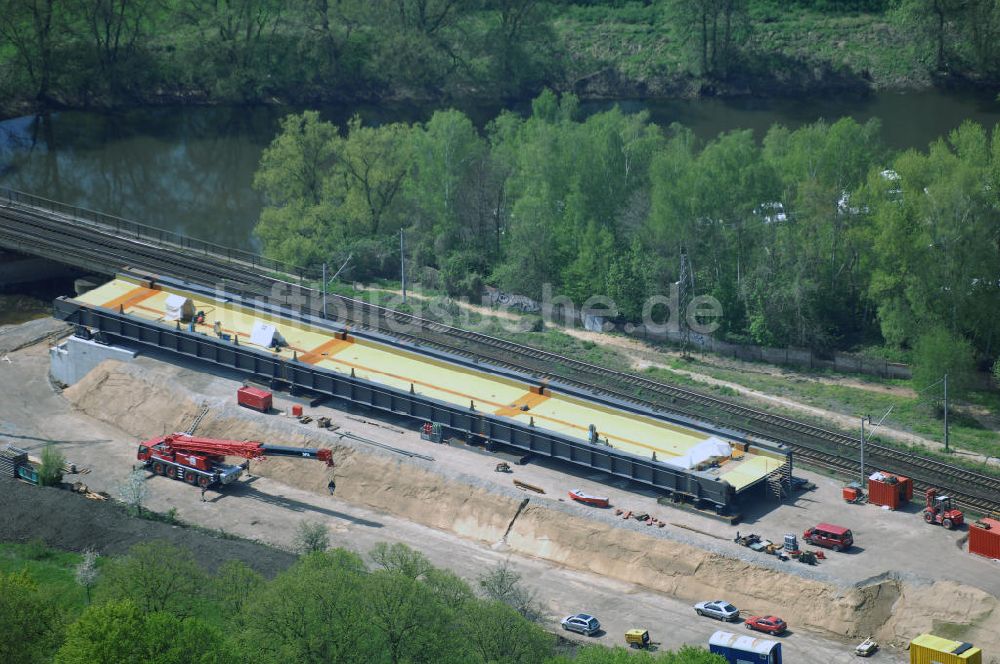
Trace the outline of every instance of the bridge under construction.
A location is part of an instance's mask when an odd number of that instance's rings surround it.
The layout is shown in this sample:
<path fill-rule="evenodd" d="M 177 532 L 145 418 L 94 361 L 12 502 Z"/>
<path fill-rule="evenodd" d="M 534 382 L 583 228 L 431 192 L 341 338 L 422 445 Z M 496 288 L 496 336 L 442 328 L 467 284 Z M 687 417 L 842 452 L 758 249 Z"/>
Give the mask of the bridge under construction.
<path fill-rule="evenodd" d="M 765 441 L 752 441 L 734 431 L 721 430 L 695 421 L 649 412 L 571 386 L 541 382 L 536 378 L 409 344 L 380 334 L 353 331 L 343 326 L 322 320 L 171 279 L 124 274 L 77 298 L 57 300 L 56 316 L 97 331 L 113 340 L 136 342 L 233 368 L 293 389 L 302 389 L 443 426 L 446 431 L 608 473 L 725 510 L 742 494 L 768 483 L 777 492 L 791 480 L 791 453 L 785 446 Z"/>

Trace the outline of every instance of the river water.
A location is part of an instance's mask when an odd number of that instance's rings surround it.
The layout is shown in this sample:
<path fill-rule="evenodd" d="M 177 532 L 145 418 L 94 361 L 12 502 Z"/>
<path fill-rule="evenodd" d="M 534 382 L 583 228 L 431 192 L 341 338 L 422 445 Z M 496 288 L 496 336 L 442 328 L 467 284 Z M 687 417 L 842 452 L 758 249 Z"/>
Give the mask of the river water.
<path fill-rule="evenodd" d="M 0 186 L 10 187 L 234 247 L 257 249 L 252 230 L 260 214 L 261 198 L 250 186 L 261 153 L 276 133 L 281 116 L 298 109 L 265 107 L 249 108 L 190 107 L 135 109 L 117 113 L 61 112 L 42 117 L 23 117 L 0 122 Z M 664 126 L 676 121 L 691 127 L 701 139 L 708 139 L 723 131 L 750 128 L 760 137 L 775 122 L 794 128 L 816 120 L 851 116 L 861 121 L 874 117 L 882 119 L 884 142 L 893 149 L 920 148 L 970 119 L 991 128 L 1000 121 L 1000 106 L 994 93 L 956 93 L 926 92 L 905 94 L 883 93 L 863 98 L 648 100 L 626 100 L 582 103 L 582 112 L 591 113 L 619 104 L 626 112 L 648 110 L 654 123 Z M 376 106 L 345 106 L 320 109 L 325 118 L 341 124 L 356 112 L 368 123 L 425 121 L 436 110 L 453 104 L 395 104 Z M 502 109 L 499 105 L 457 105 L 481 127 Z M 529 103 L 508 107 L 517 112 L 527 112 Z"/>

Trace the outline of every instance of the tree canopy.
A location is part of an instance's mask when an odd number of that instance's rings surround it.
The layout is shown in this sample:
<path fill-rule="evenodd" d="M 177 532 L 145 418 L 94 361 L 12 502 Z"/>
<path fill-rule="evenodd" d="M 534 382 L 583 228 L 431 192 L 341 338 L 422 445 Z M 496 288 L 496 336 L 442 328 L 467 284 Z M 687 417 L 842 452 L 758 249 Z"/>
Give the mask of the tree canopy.
<path fill-rule="evenodd" d="M 338 263 L 351 254 L 350 278 L 396 277 L 399 264 L 397 231 L 406 230 L 410 273 L 420 270 L 453 295 L 479 296 L 484 284 L 537 299 L 546 291 L 582 305 L 594 296 L 609 296 L 624 320 L 639 321 L 650 295 L 668 295 L 684 275 L 686 294 L 712 296 L 722 304 L 721 334 L 731 340 L 832 350 L 873 343 L 913 349 L 920 332 L 938 325 L 972 344 L 972 352 L 994 359 L 998 353 L 1000 283 L 995 275 L 1000 249 L 993 212 L 999 204 L 998 134 L 968 122 L 924 150 L 892 155 L 882 146 L 879 121 L 821 121 L 793 130 L 775 125 L 758 141 L 750 131 L 732 131 L 701 143 L 683 126 L 658 127 L 643 113 L 627 114 L 616 108 L 581 118 L 576 97 L 543 92 L 525 117 L 504 111 L 479 133 L 461 111 L 439 111 L 425 124 L 364 126 L 355 118 L 341 132 L 312 113 L 289 117 L 263 158 L 256 182 L 268 200 L 257 231 L 269 256 L 297 264 Z"/>

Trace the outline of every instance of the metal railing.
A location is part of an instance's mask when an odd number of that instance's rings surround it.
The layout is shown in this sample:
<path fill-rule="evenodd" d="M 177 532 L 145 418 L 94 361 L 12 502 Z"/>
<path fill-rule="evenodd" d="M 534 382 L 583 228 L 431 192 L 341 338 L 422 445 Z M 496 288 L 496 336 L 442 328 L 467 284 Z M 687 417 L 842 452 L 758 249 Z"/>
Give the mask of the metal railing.
<path fill-rule="evenodd" d="M 264 270 L 297 277 L 300 283 L 306 279 L 314 280 L 320 278 L 318 271 L 269 258 L 250 252 L 191 237 L 86 208 L 63 203 L 21 191 L 0 187 L 0 203 L 5 202 L 11 207 L 29 208 L 67 217 L 119 236 L 177 248 L 234 263 L 240 263 L 255 270 Z"/>

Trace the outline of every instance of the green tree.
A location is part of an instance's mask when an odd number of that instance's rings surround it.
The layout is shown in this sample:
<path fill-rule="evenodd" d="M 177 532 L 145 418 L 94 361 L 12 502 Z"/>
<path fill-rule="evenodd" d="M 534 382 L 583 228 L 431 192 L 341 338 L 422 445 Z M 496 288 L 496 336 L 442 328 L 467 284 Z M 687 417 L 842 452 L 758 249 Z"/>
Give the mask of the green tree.
<path fill-rule="evenodd" d="M 621 315 L 632 321 L 641 321 L 645 302 L 652 292 L 655 277 L 656 259 L 645 250 L 640 239 L 637 235 L 633 240 L 627 252 L 618 252 L 612 257 L 607 274 L 607 294 L 614 300 Z"/>
<path fill-rule="evenodd" d="M 42 595 L 25 570 L 18 573 L 0 573 L 0 622 L 4 627 L 5 636 L 0 639 L 0 661 L 11 664 L 31 664 L 51 661 L 52 654 L 57 646 L 62 635 L 62 617 L 49 600 Z"/>
<path fill-rule="evenodd" d="M 78 5 L 83 29 L 90 41 L 97 67 L 96 83 L 101 86 L 107 85 L 111 94 L 116 97 L 133 83 L 137 83 L 144 69 L 156 67 L 140 56 L 147 38 L 156 31 L 155 18 L 158 14 L 153 0 L 80 0 Z"/>
<path fill-rule="evenodd" d="M 539 0 L 485 0 L 489 27 L 483 42 L 491 62 L 490 80 L 504 96 L 515 96 L 536 85 L 539 81 L 553 78 L 556 73 L 551 48 L 554 38 L 551 27 L 544 14 L 545 4 Z"/>
<path fill-rule="evenodd" d="M 926 153 L 908 150 L 893 162 L 895 177 L 890 179 L 875 171 L 865 187 L 865 204 L 872 210 L 868 241 L 872 247 L 868 295 L 877 306 L 883 336 L 892 343 L 912 345 L 920 331 L 941 325 L 955 335 L 968 338 L 974 347 L 991 353 L 1000 341 L 1000 321 L 992 313 L 1000 303 L 1000 293 L 990 272 L 1000 260 L 1000 248 L 995 241 L 994 211 L 1000 203 L 997 174 L 1000 157 L 1000 143 L 994 130 L 992 141 L 981 126 L 966 122 L 945 139 L 934 142 Z"/>
<path fill-rule="evenodd" d="M 965 339 L 956 336 L 939 326 L 930 329 L 919 336 L 913 351 L 913 381 L 918 390 L 922 390 L 941 381 L 944 375 L 948 375 L 949 396 L 962 397 L 975 383 L 975 360 L 971 344 Z"/>
<path fill-rule="evenodd" d="M 401 543 L 389 544 L 382 541 L 374 546 L 369 556 L 374 563 L 387 572 L 397 573 L 414 580 L 424 578 L 434 568 L 425 555 Z"/>
<path fill-rule="evenodd" d="M 276 664 L 289 661 L 317 664 L 333 661 L 360 664 L 381 660 L 381 647 L 365 610 L 365 567 L 363 561 L 355 554 L 340 549 L 304 556 L 293 566 L 253 593 L 236 621 L 240 628 L 235 639 L 244 652 L 253 653 L 256 661 Z"/>
<path fill-rule="evenodd" d="M 254 177 L 254 187 L 264 195 L 266 204 L 272 207 L 281 207 L 292 204 L 303 204 L 307 206 L 319 206 L 326 197 L 325 183 L 336 160 L 337 127 L 320 119 L 319 113 L 315 111 L 306 111 L 301 114 L 286 115 L 281 121 L 279 133 L 262 155 L 259 167 Z"/>
<path fill-rule="evenodd" d="M 533 621 L 539 620 L 542 614 L 541 609 L 537 601 L 537 594 L 525 585 L 520 574 L 507 561 L 503 561 L 494 568 L 480 576 L 478 580 L 479 589 L 488 600 L 500 602 L 509 606 L 524 618 Z"/>
<path fill-rule="evenodd" d="M 693 49 L 701 76 L 724 79 L 731 71 L 750 32 L 749 0 L 673 0 L 669 5 L 673 17 L 678 23 L 680 34 L 687 35 L 687 40 L 693 40 Z"/>
<path fill-rule="evenodd" d="M 370 237 L 396 232 L 403 221 L 398 197 L 410 168 L 411 158 L 409 135 L 410 129 L 407 125 L 397 123 L 373 127 L 363 127 L 360 118 L 356 116 L 348 122 L 348 136 L 337 143 L 337 158 L 333 175 L 332 193 L 335 199 L 342 201 L 338 209 L 338 216 L 342 216 L 348 231 Z"/>
<path fill-rule="evenodd" d="M 202 75 L 204 83 L 215 88 L 216 93 L 226 97 L 236 97 L 246 101 L 258 99 L 265 90 L 270 73 L 268 69 L 276 57 L 273 37 L 281 25 L 285 4 L 279 0 L 189 0 L 179 6 L 179 17 L 183 23 L 195 30 L 197 35 L 196 47 L 191 54 L 194 60 L 187 64 Z"/>
<path fill-rule="evenodd" d="M 439 602 L 429 587 L 421 582 L 394 571 L 376 570 L 365 578 L 364 611 L 375 630 L 376 642 L 385 654 L 385 659 L 393 664 L 416 661 L 429 662 L 461 661 L 456 655 L 459 651 L 460 642 L 452 624 L 454 617 L 453 611 Z"/>
<path fill-rule="evenodd" d="M 579 650 L 575 656 L 562 656 L 548 660 L 546 664 L 712 664 L 725 664 L 726 659 L 720 655 L 712 654 L 705 649 L 688 646 L 684 646 L 677 650 L 653 653 L 646 651 L 635 652 L 622 647 L 607 648 L 600 646 L 588 646 Z"/>
<path fill-rule="evenodd" d="M 295 550 L 304 555 L 326 551 L 329 547 L 329 535 L 326 527 L 323 523 L 307 522 L 303 521 L 298 524 L 294 541 Z"/>
<path fill-rule="evenodd" d="M 89 606 L 77 620 L 68 627 L 65 640 L 54 659 L 58 664 L 113 664 L 142 661 L 146 650 L 143 638 L 145 619 L 144 612 L 128 599 Z"/>
<path fill-rule="evenodd" d="M 937 71 L 945 71 L 948 66 L 949 52 L 946 47 L 949 43 L 949 27 L 958 15 L 964 0 L 903 0 L 896 5 L 896 18 L 905 26 L 915 28 L 930 38 L 930 43 L 934 44 L 934 56 Z"/>
<path fill-rule="evenodd" d="M 50 101 L 56 69 L 56 55 L 63 31 L 59 23 L 61 14 L 58 0 L 1 0 L 0 5 L 0 36 L 15 52 L 36 100 L 46 103 Z"/>
<path fill-rule="evenodd" d="M 265 582 L 262 576 L 240 560 L 228 560 L 219 569 L 212 581 L 212 599 L 222 607 L 224 617 L 231 618 L 240 614 L 250 597 L 262 587 Z"/>
<path fill-rule="evenodd" d="M 499 601 L 478 601 L 466 605 L 461 612 L 461 634 L 468 643 L 474 660 L 483 663 L 504 662 L 530 664 L 542 661 L 552 653 L 554 638 L 538 626 L 530 622 L 509 606 Z"/>
<path fill-rule="evenodd" d="M 134 662 L 147 662 L 151 664 L 224 664 L 241 661 L 226 643 L 223 633 L 218 629 L 197 618 L 182 618 L 163 612 L 145 613 L 129 599 L 88 607 L 76 622 L 68 627 L 66 639 L 55 658 L 56 664 L 130 664 Z"/>
<path fill-rule="evenodd" d="M 63 469 L 66 463 L 64 455 L 51 444 L 48 444 L 43 450 L 41 456 L 41 464 L 39 468 L 39 481 L 42 486 L 56 486 L 62 483 L 63 477 Z"/>
<path fill-rule="evenodd" d="M 424 239 L 432 255 L 443 256 L 453 251 L 478 246 L 478 225 L 468 225 L 465 220 L 476 218 L 467 195 L 479 175 L 478 168 L 486 156 L 486 145 L 467 116 L 457 110 L 436 111 L 424 127 L 415 127 L 411 134 L 413 162 L 413 173 L 406 181 L 404 194 L 410 209 L 409 220 Z"/>
<path fill-rule="evenodd" d="M 135 544 L 126 555 L 109 561 L 104 570 L 105 581 L 100 588 L 108 600 L 130 600 L 139 609 L 145 612 L 166 611 L 181 617 L 190 616 L 209 582 L 190 551 L 166 541 L 153 541 Z"/>

